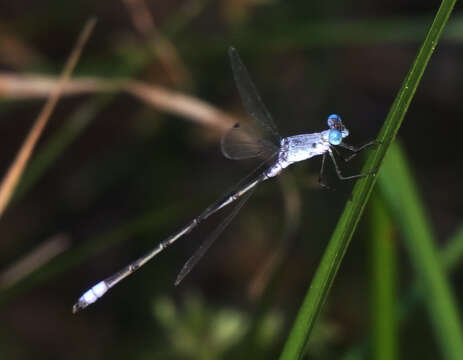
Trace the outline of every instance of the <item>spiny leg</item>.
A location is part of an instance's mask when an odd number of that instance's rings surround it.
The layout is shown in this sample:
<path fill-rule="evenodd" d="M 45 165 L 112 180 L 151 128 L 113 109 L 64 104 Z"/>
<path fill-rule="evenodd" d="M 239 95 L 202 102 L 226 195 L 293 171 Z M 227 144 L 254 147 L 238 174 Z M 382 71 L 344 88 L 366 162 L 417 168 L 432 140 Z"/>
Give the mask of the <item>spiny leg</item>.
<path fill-rule="evenodd" d="M 325 189 L 331 189 L 329 185 L 328 186 L 324 180 L 324 168 L 326 156 L 326 153 L 324 153 L 322 158 L 322 162 L 320 170 L 319 177 L 318 181 L 320 186 Z"/>
<path fill-rule="evenodd" d="M 332 160 L 335 167 L 336 172 L 340 180 L 346 180 L 353 179 L 363 177 L 370 175 L 375 174 L 375 172 L 371 172 L 363 174 L 359 174 L 348 176 L 343 176 L 339 168 L 333 153 L 331 149 L 328 149 L 329 154 Z"/>
<path fill-rule="evenodd" d="M 342 158 L 346 163 L 356 156 L 360 152 L 365 149 L 372 146 L 376 146 L 380 144 L 377 140 L 373 140 L 359 147 L 357 147 L 341 142 L 338 146 L 342 147 L 353 152 L 353 154 L 352 154 L 346 158 Z"/>
<path fill-rule="evenodd" d="M 351 159 L 357 155 L 357 153 L 352 154 L 347 157 L 344 157 L 337 148 L 333 146 L 332 149 L 333 150 L 334 150 L 339 157 L 340 158 L 344 161 L 342 162 L 347 162 L 351 160 Z"/>

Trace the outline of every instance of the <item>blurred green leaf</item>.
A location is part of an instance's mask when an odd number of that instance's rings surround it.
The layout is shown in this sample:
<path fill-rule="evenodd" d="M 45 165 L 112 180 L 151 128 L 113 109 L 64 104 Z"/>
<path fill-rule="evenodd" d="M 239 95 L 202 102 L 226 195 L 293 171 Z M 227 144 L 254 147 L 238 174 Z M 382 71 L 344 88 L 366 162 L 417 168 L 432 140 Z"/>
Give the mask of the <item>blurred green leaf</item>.
<path fill-rule="evenodd" d="M 409 255 L 417 273 L 421 286 L 425 289 L 426 295 L 424 299 L 430 316 L 433 323 L 436 336 L 439 341 L 442 353 L 446 359 L 460 359 L 463 353 L 463 330 L 461 326 L 457 303 L 444 273 L 444 269 L 437 255 L 436 241 L 433 234 L 423 206 L 419 198 L 417 188 L 406 162 L 403 152 L 398 145 L 394 144 L 390 149 L 385 159 L 379 179 L 379 185 L 404 238 Z"/>
<path fill-rule="evenodd" d="M 370 210 L 371 212 L 371 227 L 370 231 L 372 279 L 371 281 L 372 297 L 371 316 L 373 324 L 373 351 L 372 358 L 379 360 L 390 360 L 397 359 L 398 351 L 397 342 L 398 338 L 397 311 L 397 259 L 394 229 L 391 218 L 382 198 L 376 193 L 371 202 Z"/>
<path fill-rule="evenodd" d="M 463 258 L 463 224 L 452 237 L 448 241 L 445 247 L 439 251 L 439 258 L 445 270 L 449 272 L 454 270 Z M 427 295 L 424 290 L 419 281 L 416 281 L 406 294 L 401 300 L 398 312 L 400 323 L 405 322 L 408 317 L 420 302 L 420 300 L 424 299 Z M 341 358 L 345 360 L 355 360 L 367 358 L 367 350 L 370 338 L 367 336 L 361 343 L 357 344 L 347 351 L 347 353 Z"/>
<path fill-rule="evenodd" d="M 321 21 L 287 22 L 285 17 L 278 19 L 278 28 L 273 25 L 257 27 L 253 26 L 245 26 L 234 30 L 231 43 L 239 44 L 241 52 L 249 52 L 253 53 L 279 51 L 277 52 L 293 51 L 297 49 L 330 48 L 350 46 L 363 46 L 387 44 L 417 44 L 424 36 L 426 27 L 432 19 L 432 15 L 424 17 L 406 17 L 381 19 L 375 18 L 368 20 L 347 20 L 335 18 Z M 194 33 L 189 33 L 185 39 L 178 39 L 186 44 L 193 43 L 199 44 L 194 53 L 200 51 L 202 55 L 207 54 L 208 57 L 223 57 L 223 37 L 214 37 L 207 39 L 200 38 Z M 453 16 L 446 26 L 446 31 L 442 36 L 442 40 L 459 43 L 463 42 L 463 16 Z"/>
<path fill-rule="evenodd" d="M 177 356 L 181 358 L 210 360 L 221 359 L 223 354 L 232 346 L 242 339 L 249 325 L 249 320 L 246 315 L 230 308 L 220 308 L 215 310 L 200 297 L 196 295 L 190 295 L 185 298 L 183 307 L 177 307 L 170 298 L 164 297 L 156 299 L 153 305 L 153 315 L 160 325 L 165 328 L 166 339 L 169 346 L 163 343 L 164 351 L 171 356 Z"/>
<path fill-rule="evenodd" d="M 440 253 L 440 256 L 442 263 L 446 270 L 453 270 L 458 264 L 458 263 L 462 261 L 463 255 L 463 226 L 460 227 L 454 236 L 453 235 L 444 248 Z"/>

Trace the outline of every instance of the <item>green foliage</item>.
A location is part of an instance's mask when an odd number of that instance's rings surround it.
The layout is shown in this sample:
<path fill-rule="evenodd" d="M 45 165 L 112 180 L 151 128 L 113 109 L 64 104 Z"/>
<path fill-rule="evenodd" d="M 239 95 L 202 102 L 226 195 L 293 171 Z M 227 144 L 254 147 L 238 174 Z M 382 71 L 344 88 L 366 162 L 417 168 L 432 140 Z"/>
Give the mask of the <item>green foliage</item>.
<path fill-rule="evenodd" d="M 285 360 L 301 358 L 314 324 L 321 311 L 338 270 L 374 185 L 376 180 L 376 176 L 370 175 L 357 181 L 352 194 L 352 200 L 347 203 L 331 238 L 318 268 L 311 283 L 288 338 L 282 353 L 280 359 Z M 392 105 L 378 138 L 379 146 L 369 157 L 362 171 L 366 173 L 378 170 L 388 149 L 392 143 L 403 120 L 431 56 L 436 46 L 445 25 L 453 9 L 455 1 L 444 1 L 443 1 L 425 39 Z"/>
<path fill-rule="evenodd" d="M 156 345 L 152 347 L 152 351 L 146 352 L 147 358 L 154 355 L 160 355 L 171 358 L 208 360 L 223 359 L 226 354 L 240 343 L 244 341 L 250 325 L 250 319 L 248 315 L 235 309 L 226 307 L 216 308 L 205 302 L 203 298 L 197 295 L 190 294 L 185 296 L 181 306 L 176 305 L 172 299 L 168 297 L 156 298 L 153 303 L 153 320 L 163 328 L 164 339 L 155 339 Z M 283 323 L 281 315 L 274 311 L 268 311 L 264 318 L 256 331 L 259 344 L 264 348 L 270 346 L 281 332 Z"/>
<path fill-rule="evenodd" d="M 397 237 L 391 217 L 382 199 L 375 192 L 369 208 L 371 212 L 371 230 L 370 234 L 371 248 L 371 260 L 370 258 L 372 272 L 371 289 L 372 300 L 370 313 L 373 324 L 373 339 L 372 358 L 379 360 L 392 360 L 398 358 L 398 340 L 399 334 L 398 330 L 397 291 Z"/>
<path fill-rule="evenodd" d="M 441 261 L 439 261 L 436 243 L 430 224 L 418 195 L 417 186 L 408 170 L 404 156 L 398 145 L 394 144 L 390 149 L 385 159 L 379 180 L 380 187 L 395 219 L 400 228 L 405 240 L 409 256 L 413 264 L 421 286 L 426 294 L 424 298 L 431 319 L 434 325 L 435 335 L 439 341 L 442 353 L 446 359 L 459 359 L 463 353 L 463 330 L 461 326 L 457 303 L 454 295 L 444 273 L 444 269 Z"/>

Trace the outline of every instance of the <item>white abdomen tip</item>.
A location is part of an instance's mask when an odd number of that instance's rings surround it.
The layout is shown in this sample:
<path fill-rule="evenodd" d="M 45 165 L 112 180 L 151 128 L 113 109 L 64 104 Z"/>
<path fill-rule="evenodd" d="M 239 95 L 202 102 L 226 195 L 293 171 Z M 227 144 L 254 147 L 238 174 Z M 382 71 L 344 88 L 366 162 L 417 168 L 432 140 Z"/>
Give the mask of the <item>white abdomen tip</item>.
<path fill-rule="evenodd" d="M 80 303 L 81 301 L 87 304 L 91 304 L 95 302 L 98 298 L 94 293 L 92 288 L 84 293 L 79 300 Z"/>
<path fill-rule="evenodd" d="M 84 293 L 79 299 L 77 303 L 73 306 L 73 313 L 75 313 L 91 304 L 95 302 L 106 293 L 109 288 L 108 287 L 107 285 L 103 280 L 95 285 L 89 290 Z"/>
<path fill-rule="evenodd" d="M 109 289 L 104 281 L 101 281 L 92 288 L 93 291 L 95 295 L 99 298 L 104 295 L 104 293 Z"/>

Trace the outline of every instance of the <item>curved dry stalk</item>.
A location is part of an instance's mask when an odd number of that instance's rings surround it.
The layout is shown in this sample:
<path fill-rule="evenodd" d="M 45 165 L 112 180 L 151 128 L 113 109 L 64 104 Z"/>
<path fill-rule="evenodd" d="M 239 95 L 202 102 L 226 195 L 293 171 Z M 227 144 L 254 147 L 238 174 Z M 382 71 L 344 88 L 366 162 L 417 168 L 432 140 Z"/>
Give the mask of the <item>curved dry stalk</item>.
<path fill-rule="evenodd" d="M 53 76 L 11 73 L 7 72 L 0 72 L 0 97 L 9 100 L 17 100 L 43 98 L 51 95 L 58 85 L 58 79 Z M 61 88 L 60 95 L 75 95 L 99 92 L 105 92 L 117 90 L 119 86 L 111 82 L 102 80 L 97 78 L 87 77 L 83 78 L 70 80 Z"/>
<path fill-rule="evenodd" d="M 65 234 L 57 234 L 41 243 L 34 249 L 23 256 L 17 261 L 0 273 L 0 290 L 8 288 L 25 278 L 35 271 L 40 268 L 65 251 L 68 250 L 71 245 L 71 239 Z"/>
<path fill-rule="evenodd" d="M 95 77 L 83 77 L 68 81 L 61 89 L 61 95 L 69 96 L 73 95 L 120 91 L 126 92 L 147 104 L 165 112 L 181 116 L 192 121 L 208 127 L 222 131 L 226 130 L 238 122 L 238 119 L 215 107 L 197 98 L 180 92 L 167 89 L 163 87 L 149 84 L 138 81 L 124 80 L 108 80 Z M 42 98 L 50 95 L 56 87 L 58 82 L 57 78 L 48 76 L 16 74 L 8 73 L 0 73 L 0 97 L 11 99 Z"/>
<path fill-rule="evenodd" d="M 233 117 L 213 106 L 199 99 L 174 91 L 168 90 L 158 86 L 149 85 L 136 81 L 132 81 L 126 83 L 123 87 L 124 91 L 163 111 L 179 115 L 208 127 L 220 130 L 227 130 L 237 122 L 237 119 Z"/>

